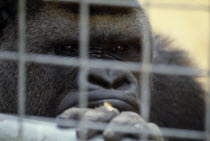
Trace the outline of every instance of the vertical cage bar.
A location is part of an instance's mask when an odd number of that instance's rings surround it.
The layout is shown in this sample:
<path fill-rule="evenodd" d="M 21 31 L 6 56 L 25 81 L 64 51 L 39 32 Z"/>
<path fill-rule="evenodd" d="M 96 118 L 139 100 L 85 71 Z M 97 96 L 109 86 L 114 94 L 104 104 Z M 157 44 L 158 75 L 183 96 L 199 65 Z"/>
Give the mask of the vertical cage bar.
<path fill-rule="evenodd" d="M 23 129 L 22 118 L 24 117 L 25 111 L 25 57 L 24 55 L 26 43 L 26 33 L 25 35 L 26 29 L 26 1 L 24 0 L 19 0 L 18 3 L 18 50 L 19 48 L 18 57 L 18 104 L 19 126 L 19 139 L 21 140 L 23 133 L 24 127 Z"/>
<path fill-rule="evenodd" d="M 150 106 L 150 75 L 149 71 L 150 67 L 149 66 L 151 62 L 151 49 L 152 49 L 150 27 L 148 22 L 147 19 L 142 19 L 144 20 L 140 20 L 143 34 L 142 41 L 142 50 L 143 48 L 142 55 L 142 69 L 144 70 L 141 74 L 141 98 L 140 102 L 141 116 L 147 121 L 149 120 Z M 147 6 L 148 8 L 148 5 Z"/>
<path fill-rule="evenodd" d="M 142 31 L 140 32 L 144 33 L 142 35 L 142 55 L 142 68 L 143 70 L 140 76 L 141 91 L 140 102 L 140 108 L 141 115 L 145 121 L 149 121 L 150 111 L 151 90 L 150 89 L 151 84 L 150 79 L 150 69 L 149 65 L 151 64 L 151 55 L 152 57 L 151 51 L 152 47 L 151 46 L 151 36 L 149 23 L 147 17 L 143 18 L 139 17 L 141 18 L 140 21 Z M 140 136 L 142 140 L 147 140 L 148 136 L 147 134 L 143 134 L 145 135 Z M 148 1 L 145 6 L 146 7 L 148 8 L 149 6 L 149 1 Z M 142 17 L 144 17 L 143 15 Z"/>
<path fill-rule="evenodd" d="M 79 78 L 79 104 L 80 108 L 83 108 L 88 107 L 88 103 L 87 86 L 87 78 L 89 70 L 88 64 L 89 54 L 88 56 L 89 40 L 89 5 L 83 0 L 81 0 L 80 3 L 80 41 L 80 60 L 81 62 Z M 82 120 L 79 128 L 83 129 L 83 133 L 81 135 L 81 139 L 85 141 L 86 137 L 87 130 L 84 130 L 85 126 L 86 125 L 85 120 Z M 83 116 L 82 114 L 81 116 Z"/>
<path fill-rule="evenodd" d="M 88 57 L 89 36 L 88 38 L 89 32 L 89 5 L 82 0 L 81 0 L 80 7 L 80 59 L 81 63 L 80 70 L 79 81 L 80 99 L 79 98 L 80 107 L 83 107 L 81 108 L 87 107 L 88 103 L 87 102 L 87 93 L 86 95 L 87 89 L 87 81 L 88 69 L 89 71 L 88 64 L 87 66 L 89 55 Z"/>
<path fill-rule="evenodd" d="M 206 114 L 205 120 L 206 120 L 205 124 L 206 134 L 206 141 L 210 141 L 210 38 L 209 40 L 209 55 L 208 53 L 209 57 L 208 61 L 209 65 L 208 68 L 209 72 L 208 77 L 208 86 L 209 86 L 208 90 L 206 94 L 206 99 L 205 97 L 206 101 L 206 112 L 205 116 Z M 210 21 L 210 7 L 209 10 L 209 14 L 208 12 L 209 16 L 209 23 Z M 209 37 L 210 35 L 210 25 L 209 27 Z"/>

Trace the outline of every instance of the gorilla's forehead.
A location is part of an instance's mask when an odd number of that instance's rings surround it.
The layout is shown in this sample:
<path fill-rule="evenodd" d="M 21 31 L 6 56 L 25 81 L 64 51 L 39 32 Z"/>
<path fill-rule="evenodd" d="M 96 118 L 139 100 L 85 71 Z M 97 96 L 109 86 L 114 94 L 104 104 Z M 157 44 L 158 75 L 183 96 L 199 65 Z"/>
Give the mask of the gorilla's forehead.
<path fill-rule="evenodd" d="M 79 37 L 79 13 L 74 13 L 70 10 L 65 8 L 60 7 L 55 4 L 48 4 L 43 7 L 34 17 L 29 17 L 27 28 L 28 34 L 30 39 L 40 38 L 46 40 L 73 40 L 77 41 Z M 90 36 L 90 40 L 105 40 L 126 41 L 139 39 L 141 35 L 140 20 L 144 20 L 138 18 L 141 13 L 141 9 L 133 9 L 132 12 L 119 14 L 106 14 L 102 16 L 96 13 L 92 15 L 90 14 L 89 18 Z"/>

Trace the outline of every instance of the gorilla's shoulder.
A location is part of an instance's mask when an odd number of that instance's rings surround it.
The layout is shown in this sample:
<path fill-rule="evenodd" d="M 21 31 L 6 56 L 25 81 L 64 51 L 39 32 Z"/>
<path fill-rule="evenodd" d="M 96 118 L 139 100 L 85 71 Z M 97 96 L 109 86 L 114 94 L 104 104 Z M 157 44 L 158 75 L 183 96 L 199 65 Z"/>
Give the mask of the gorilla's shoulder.
<path fill-rule="evenodd" d="M 153 63 L 156 64 L 162 64 L 179 65 L 192 65 L 191 61 L 190 63 L 189 57 L 186 52 L 182 51 L 184 50 L 174 49 L 173 46 L 170 44 L 172 44 L 172 40 L 165 36 L 156 34 L 153 37 L 153 43 L 154 47 L 153 52 Z"/>

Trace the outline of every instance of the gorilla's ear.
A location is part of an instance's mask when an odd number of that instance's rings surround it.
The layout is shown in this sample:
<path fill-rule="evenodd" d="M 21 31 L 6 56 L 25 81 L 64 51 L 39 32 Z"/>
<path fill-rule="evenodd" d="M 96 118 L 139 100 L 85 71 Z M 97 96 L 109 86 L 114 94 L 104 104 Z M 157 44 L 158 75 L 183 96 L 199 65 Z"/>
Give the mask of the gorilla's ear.
<path fill-rule="evenodd" d="M 6 26 L 8 23 L 14 21 L 17 11 L 17 0 L 1 0 L 0 3 L 0 38 L 2 35 L 2 31 Z"/>

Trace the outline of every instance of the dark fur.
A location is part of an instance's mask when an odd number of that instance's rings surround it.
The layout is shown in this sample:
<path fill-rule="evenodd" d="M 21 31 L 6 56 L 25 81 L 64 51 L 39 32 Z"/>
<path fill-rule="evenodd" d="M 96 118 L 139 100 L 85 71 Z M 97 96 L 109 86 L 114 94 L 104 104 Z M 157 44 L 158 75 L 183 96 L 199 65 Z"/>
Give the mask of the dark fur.
<path fill-rule="evenodd" d="M 193 129 L 204 130 L 204 115 L 205 111 L 204 98 L 204 91 L 200 87 L 198 83 L 191 77 L 185 76 L 157 75 L 153 75 L 153 81 L 152 104 L 151 121 L 155 122 L 162 126 L 167 127 L 179 128 L 186 129 Z M 185 66 L 190 63 L 183 52 L 179 51 L 173 51 L 162 48 L 169 46 L 170 42 L 159 36 L 155 37 L 155 49 L 157 49 L 157 57 L 154 58 L 154 63 L 167 64 L 181 65 Z M 152 114 L 157 113 L 159 114 Z"/>
<path fill-rule="evenodd" d="M 192 77 L 180 76 L 171 76 L 154 74 L 153 77 L 151 116 L 151 121 L 163 127 L 204 130 L 204 93 L 199 84 L 194 81 Z M 68 5 L 58 4 L 59 5 L 49 4 L 47 6 L 39 1 L 28 1 L 27 44 L 27 52 L 46 54 L 54 54 L 50 47 L 62 43 L 68 43 L 70 38 L 72 42 L 78 39 L 79 34 L 77 22 L 78 23 L 77 10 L 71 9 L 72 5 Z M 65 96 L 68 92 L 77 88 L 76 82 L 77 76 L 77 70 L 70 67 L 65 67 L 50 65 L 43 65 L 31 63 L 27 63 L 26 72 L 27 70 L 26 92 L 27 96 L 26 105 L 26 113 L 41 116 L 55 116 L 55 110 L 58 105 L 61 98 Z M 99 7 L 90 11 L 95 16 L 99 15 L 98 18 L 103 17 L 99 20 L 97 19 L 91 19 L 90 42 L 95 44 L 95 40 L 99 44 L 105 40 L 130 40 L 127 44 L 135 45 L 139 45 L 139 37 L 141 37 L 141 28 L 138 24 L 138 14 L 142 19 L 146 19 L 142 10 L 136 9 L 122 10 L 128 12 L 124 13 L 120 9 L 110 13 L 111 9 L 107 7 L 97 14 L 101 7 Z M 0 60 L 0 112 L 11 113 L 17 113 L 17 84 L 17 63 L 14 61 L 8 61 Z M 12 5 L 1 1 L 0 12 L 1 23 L 0 27 L 1 31 L 0 46 L 1 51 L 16 51 L 17 32 L 15 19 L 16 15 L 16 10 L 9 12 L 7 8 Z M 183 52 L 170 50 L 164 47 L 170 46 L 169 42 L 160 36 L 154 36 L 153 64 L 168 64 L 187 65 L 188 61 Z M 129 61 L 139 61 L 139 55 L 134 58 L 124 57 Z M 127 22 L 116 22 L 119 18 Z M 99 29 L 94 27 L 100 26 Z M 117 58 L 122 59 L 119 55 Z M 110 42 L 115 43 L 116 41 Z"/>

